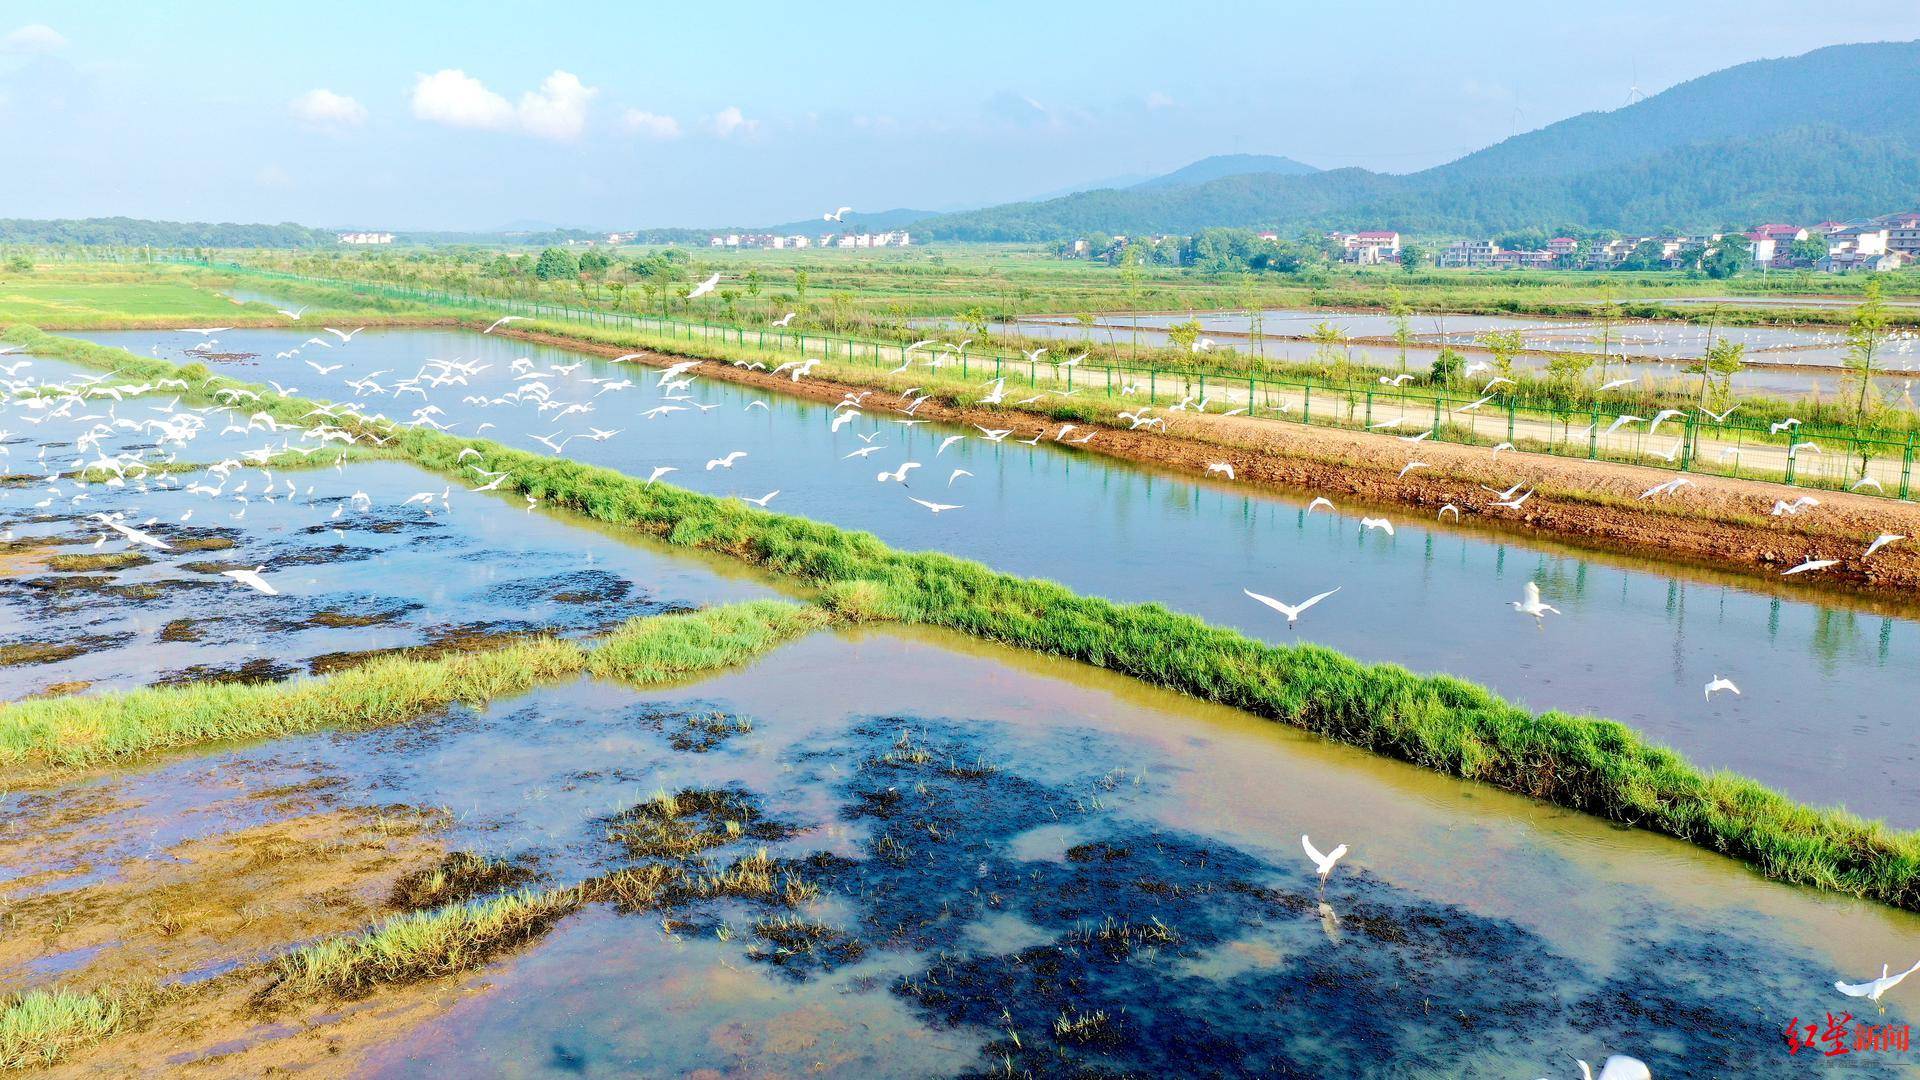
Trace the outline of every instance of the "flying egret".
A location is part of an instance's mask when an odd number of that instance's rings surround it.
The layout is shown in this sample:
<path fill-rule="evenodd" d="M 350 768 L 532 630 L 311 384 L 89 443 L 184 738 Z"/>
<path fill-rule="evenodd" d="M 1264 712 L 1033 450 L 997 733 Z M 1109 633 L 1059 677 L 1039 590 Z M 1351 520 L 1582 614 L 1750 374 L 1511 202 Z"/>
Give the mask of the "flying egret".
<path fill-rule="evenodd" d="M 1324 497 L 1316 497 L 1306 506 L 1306 514 L 1310 516 L 1314 512 L 1316 508 L 1324 507 L 1331 511 L 1335 509 L 1334 504 L 1328 499 Z"/>
<path fill-rule="evenodd" d="M 694 287 L 692 291 L 687 295 L 686 299 L 690 300 L 698 298 L 712 292 L 717 285 L 721 277 L 720 272 L 716 272 Z"/>
<path fill-rule="evenodd" d="M 876 476 L 876 481 L 881 482 L 893 481 L 904 484 L 908 473 L 913 469 L 921 467 L 920 463 L 909 461 L 903 463 L 896 469 L 892 471 L 881 471 Z"/>
<path fill-rule="evenodd" d="M 736 450 L 720 458 L 707 460 L 706 469 L 710 471 L 716 468 L 732 468 L 737 461 L 746 456 L 748 452 L 741 450 Z"/>
<path fill-rule="evenodd" d="M 1537 582 L 1529 581 L 1524 588 L 1523 600 L 1510 602 L 1513 609 L 1523 614 L 1529 615 L 1540 621 L 1546 613 L 1561 614 L 1559 610 L 1543 602 Z"/>
<path fill-rule="evenodd" d="M 225 571 L 221 574 L 266 595 L 278 595 L 278 590 L 259 575 L 265 568 L 263 564 L 250 570 L 241 569 Z"/>
<path fill-rule="evenodd" d="M 1243 588 L 1243 593 L 1286 617 L 1289 629 L 1293 629 L 1302 613 L 1319 602 L 1339 591 L 1341 587 L 1337 587 L 1313 596 L 1295 605 L 1289 605 L 1269 596 Z"/>
<path fill-rule="evenodd" d="M 1834 985 L 1839 992 L 1852 997 L 1864 997 L 1877 1003 L 1886 992 L 1896 986 L 1906 978 L 1920 968 L 1920 962 L 1916 962 L 1914 966 L 1898 974 L 1890 974 L 1888 965 L 1883 964 L 1883 973 L 1881 977 L 1862 983 L 1852 984 L 1836 981 Z"/>
<path fill-rule="evenodd" d="M 1460 511 L 1454 504 L 1448 503 L 1443 506 L 1437 514 L 1437 518 L 1444 518 L 1448 512 L 1452 512 L 1457 520 L 1460 516 Z"/>
<path fill-rule="evenodd" d="M 1730 691 L 1738 696 L 1742 695 L 1739 687 L 1730 680 L 1716 673 L 1712 681 L 1705 684 L 1705 699 L 1710 701 L 1713 693 L 1720 691 Z"/>
<path fill-rule="evenodd" d="M 1821 570 L 1838 564 L 1839 560 L 1829 560 L 1809 559 L 1783 572 L 1782 576 L 1789 576 L 1805 572 Z"/>
<path fill-rule="evenodd" d="M 1872 542 L 1865 552 L 1863 557 L 1872 555 L 1884 546 L 1906 538 L 1906 535 L 1898 534 L 1882 533 Z"/>
<path fill-rule="evenodd" d="M 484 334 L 490 334 L 496 329 L 505 324 L 514 321 L 525 321 L 528 317 L 513 315 L 507 315 L 498 319 L 481 332 Z"/>
<path fill-rule="evenodd" d="M 753 504 L 763 509 L 766 508 L 771 499 L 780 494 L 779 489 L 776 489 L 763 496 L 756 498 L 742 498 L 742 502 Z"/>
<path fill-rule="evenodd" d="M 1390 536 L 1395 535 L 1395 530 L 1393 525 L 1388 519 L 1382 518 L 1363 517 L 1360 523 L 1363 529 L 1377 529 L 1385 532 Z"/>
<path fill-rule="evenodd" d="M 1305 853 L 1315 865 L 1323 886 L 1337 862 L 1348 853 L 1348 846 L 1343 843 L 1334 848 L 1331 852 L 1322 853 L 1312 844 L 1307 834 L 1303 834 L 1301 840 Z"/>
<path fill-rule="evenodd" d="M 963 506 L 955 504 L 941 504 L 910 496 L 910 500 L 926 508 L 931 512 L 936 515 L 946 511 L 963 508 Z"/>
<path fill-rule="evenodd" d="M 1401 479 L 1409 472 L 1416 469 L 1432 467 L 1427 463 L 1415 460 L 1411 461 L 1400 470 L 1398 475 Z"/>
<path fill-rule="evenodd" d="M 790 311 L 780 319 L 770 323 L 771 326 L 783 328 L 788 326 L 797 313 Z"/>
<path fill-rule="evenodd" d="M 1231 481 L 1235 478 L 1234 466 L 1228 462 L 1213 462 L 1206 465 L 1205 472 L 1209 474 L 1221 474 Z"/>
<path fill-rule="evenodd" d="M 1613 1055 L 1605 1059 L 1597 1080 L 1651 1080 L 1652 1076 L 1650 1068 L 1638 1059 L 1623 1055 Z M 1596 1080 L 1587 1061 L 1576 1059 L 1577 1064 L 1581 1067 L 1584 1080 Z"/>
<path fill-rule="evenodd" d="M 972 477 L 974 474 L 967 470 L 961 468 L 957 468 L 952 471 L 949 479 L 948 486 L 951 486 L 959 477 L 964 476 Z"/>

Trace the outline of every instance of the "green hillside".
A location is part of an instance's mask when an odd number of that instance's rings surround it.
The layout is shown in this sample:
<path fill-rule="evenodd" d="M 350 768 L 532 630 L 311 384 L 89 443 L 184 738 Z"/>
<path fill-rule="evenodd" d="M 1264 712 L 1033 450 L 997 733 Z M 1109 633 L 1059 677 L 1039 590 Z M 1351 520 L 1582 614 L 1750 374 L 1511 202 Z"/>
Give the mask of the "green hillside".
<path fill-rule="evenodd" d="M 1101 191 L 933 217 L 915 226 L 935 238 L 978 240 L 1046 240 L 1082 233 L 1187 233 L 1215 225 L 1292 230 L 1307 228 L 1393 228 L 1406 233 L 1489 233 L 1535 226 L 1581 226 L 1629 231 L 1748 223 L 1756 219 L 1815 220 L 1872 214 L 1920 202 L 1920 160 L 1913 148 L 1908 118 L 1920 113 L 1920 42 L 1835 46 L 1790 59 L 1758 61 L 1704 76 L 1617 111 L 1579 115 L 1416 174 L 1392 175 L 1351 168 L 1299 175 L 1232 175 L 1191 186 Z"/>

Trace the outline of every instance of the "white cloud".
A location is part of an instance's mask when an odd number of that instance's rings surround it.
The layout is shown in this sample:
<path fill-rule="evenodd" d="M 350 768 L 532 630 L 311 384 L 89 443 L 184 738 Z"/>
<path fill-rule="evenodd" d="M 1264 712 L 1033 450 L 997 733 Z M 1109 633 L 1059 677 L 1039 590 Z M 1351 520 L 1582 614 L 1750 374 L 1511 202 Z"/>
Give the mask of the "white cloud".
<path fill-rule="evenodd" d="M 629 107 L 623 114 L 621 124 L 624 130 L 631 134 L 664 140 L 678 138 L 682 133 L 680 123 L 672 116 L 656 114 Z"/>
<path fill-rule="evenodd" d="M 417 75 L 411 102 L 413 114 L 418 118 L 455 127 L 501 130 L 511 127 L 515 119 L 514 110 L 505 98 L 489 90 L 478 80 L 457 69 L 444 69 L 431 75 Z"/>
<path fill-rule="evenodd" d="M 585 128 L 588 104 L 599 90 L 584 85 L 575 75 L 557 69 L 544 80 L 538 90 L 522 94 L 518 110 L 518 117 L 521 127 L 531 134 L 548 139 L 567 140 L 577 138 Z"/>
<path fill-rule="evenodd" d="M 289 105 L 289 110 L 295 117 L 313 125 L 335 128 L 357 126 L 367 119 L 367 109 L 353 98 L 324 88 L 316 88 L 294 99 Z"/>
<path fill-rule="evenodd" d="M 1160 91 L 1152 91 L 1145 96 L 1144 103 L 1146 108 L 1150 110 L 1157 110 L 1173 107 L 1176 103 L 1172 97 Z"/>
<path fill-rule="evenodd" d="M 433 74 L 417 76 L 412 96 L 412 110 L 415 117 L 455 127 L 500 131 L 517 131 L 548 139 L 567 140 L 577 138 L 585 129 L 589 104 L 599 89 L 584 85 L 575 75 L 561 70 L 553 71 L 537 89 L 523 93 L 517 107 L 460 69 L 444 69 Z"/>
<path fill-rule="evenodd" d="M 41 54 L 54 52 L 65 47 L 67 43 L 65 37 L 51 27 L 44 24 L 35 23 L 22 26 L 0 38 L 0 49 L 13 53 Z"/>
<path fill-rule="evenodd" d="M 714 133 L 721 138 L 727 138 L 736 134 L 751 135 L 757 132 L 759 125 L 758 121 L 746 119 L 738 106 L 729 106 L 713 116 L 711 123 Z"/>

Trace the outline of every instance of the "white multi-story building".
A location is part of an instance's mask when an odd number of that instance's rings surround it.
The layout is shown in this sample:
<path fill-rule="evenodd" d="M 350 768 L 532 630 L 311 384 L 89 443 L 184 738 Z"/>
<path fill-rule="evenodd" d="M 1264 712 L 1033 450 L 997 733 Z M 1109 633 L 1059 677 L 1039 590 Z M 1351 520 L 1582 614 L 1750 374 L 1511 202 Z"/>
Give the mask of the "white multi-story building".
<path fill-rule="evenodd" d="M 343 244 L 362 245 L 371 245 L 392 244 L 394 240 L 394 234 L 386 232 L 350 232 L 338 234 L 338 242 Z"/>

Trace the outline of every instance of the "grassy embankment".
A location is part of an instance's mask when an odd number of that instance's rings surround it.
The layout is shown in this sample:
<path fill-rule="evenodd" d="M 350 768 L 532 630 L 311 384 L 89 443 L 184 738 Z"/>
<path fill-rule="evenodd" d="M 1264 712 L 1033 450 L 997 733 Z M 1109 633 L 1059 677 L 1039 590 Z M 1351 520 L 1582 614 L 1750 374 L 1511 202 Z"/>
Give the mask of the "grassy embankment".
<path fill-rule="evenodd" d="M 511 474 L 507 488 L 598 519 L 642 531 L 674 544 L 724 553 L 784 576 L 834 588 L 840 601 L 861 614 L 949 628 L 990 641 L 1078 660 L 1427 767 L 1662 833 L 1747 861 L 1768 876 L 1920 910 L 1920 837 L 1840 811 L 1805 807 L 1745 777 L 1702 770 L 1613 720 L 1551 712 L 1533 714 L 1461 679 L 1414 674 L 1392 664 L 1367 665 L 1318 646 L 1273 646 L 1152 604 L 1122 604 L 1076 594 L 1054 583 L 1019 578 L 940 553 L 895 552 L 870 535 L 689 492 L 564 459 L 535 456 L 490 442 L 413 429 L 395 432 L 391 445 L 418 465 L 448 474 L 458 468 L 462 449 L 478 450 L 482 467 Z M 93 367 L 149 363 L 130 354 L 15 328 L 6 337 Z M 274 398 L 266 407 L 296 415 L 312 407 L 306 400 Z M 231 382 L 215 378 L 202 393 Z"/>

